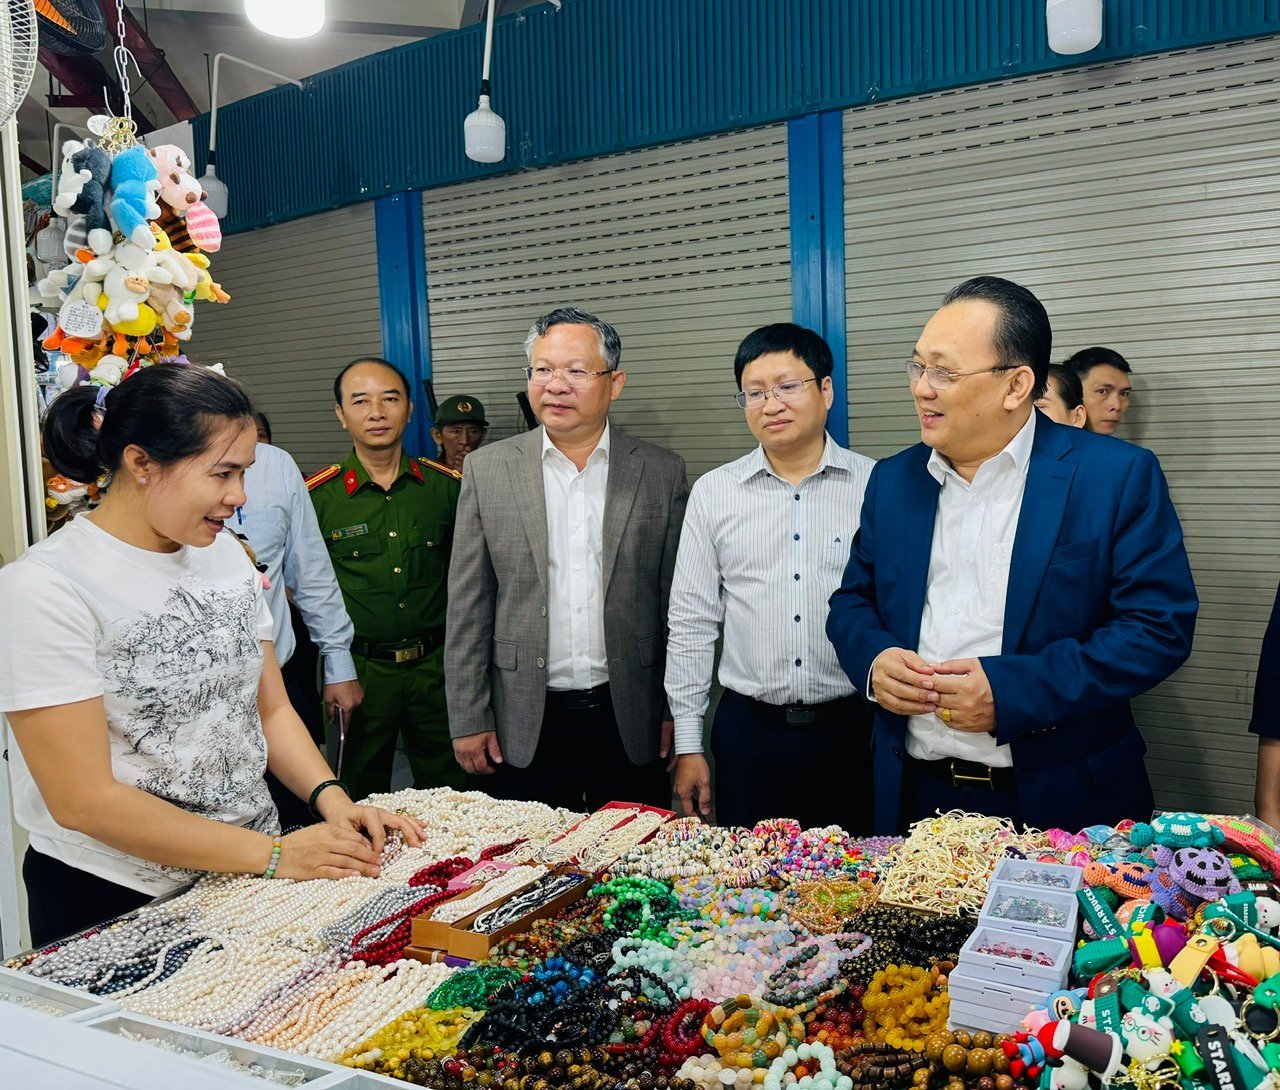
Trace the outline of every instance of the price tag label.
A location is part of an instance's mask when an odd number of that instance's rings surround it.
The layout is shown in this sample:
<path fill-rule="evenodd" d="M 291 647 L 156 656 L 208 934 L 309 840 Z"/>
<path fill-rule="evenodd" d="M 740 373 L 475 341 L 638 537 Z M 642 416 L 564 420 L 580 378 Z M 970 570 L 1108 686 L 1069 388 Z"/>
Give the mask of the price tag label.
<path fill-rule="evenodd" d="M 83 301 L 73 301 L 64 305 L 59 312 L 59 323 L 67 335 L 74 338 L 94 338 L 102 333 L 104 317 L 102 310 L 96 306 Z"/>

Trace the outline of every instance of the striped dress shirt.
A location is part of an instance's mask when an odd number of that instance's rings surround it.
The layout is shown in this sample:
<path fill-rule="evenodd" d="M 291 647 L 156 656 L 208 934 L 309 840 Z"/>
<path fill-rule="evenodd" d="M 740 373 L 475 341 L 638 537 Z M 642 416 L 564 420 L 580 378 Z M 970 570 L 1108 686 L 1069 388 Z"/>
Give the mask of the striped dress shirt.
<path fill-rule="evenodd" d="M 681 536 L 670 599 L 666 689 L 675 725 L 675 749 L 678 754 L 702 753 L 702 732 L 712 676 L 716 638 L 723 624 L 724 643 L 718 678 L 725 688 L 771 704 L 821 703 L 853 695 L 855 688 L 840 666 L 825 633 L 829 597 L 840 584 L 860 517 L 862 502 L 874 460 L 838 446 L 828 435 L 819 468 L 796 486 L 774 474 L 761 448 L 700 478 L 692 488 Z"/>
<path fill-rule="evenodd" d="M 293 654 L 295 643 L 285 592 L 287 585 L 309 631 L 323 657 L 325 684 L 353 680 L 357 676 L 350 650 L 354 633 L 302 474 L 290 454 L 277 447 L 258 442 L 254 464 L 245 473 L 246 502 L 229 525 L 248 539 L 270 583 L 265 595 L 274 621 L 274 645 L 277 658 L 282 667 Z"/>

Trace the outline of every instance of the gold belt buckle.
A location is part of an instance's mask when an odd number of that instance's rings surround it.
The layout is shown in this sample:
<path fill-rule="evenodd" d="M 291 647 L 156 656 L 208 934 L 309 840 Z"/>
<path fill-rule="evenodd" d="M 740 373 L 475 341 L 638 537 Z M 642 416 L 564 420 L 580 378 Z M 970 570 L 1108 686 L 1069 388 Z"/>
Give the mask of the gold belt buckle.
<path fill-rule="evenodd" d="M 990 789 L 994 789 L 990 766 L 984 775 L 974 775 L 966 773 L 958 772 L 956 766 L 957 762 L 954 758 L 951 762 L 951 773 L 953 784 L 968 782 L 983 785 Z"/>
<path fill-rule="evenodd" d="M 395 657 L 394 661 L 397 664 L 414 661 L 421 657 L 421 645 L 415 645 L 407 648 L 396 649 L 394 653 Z"/>

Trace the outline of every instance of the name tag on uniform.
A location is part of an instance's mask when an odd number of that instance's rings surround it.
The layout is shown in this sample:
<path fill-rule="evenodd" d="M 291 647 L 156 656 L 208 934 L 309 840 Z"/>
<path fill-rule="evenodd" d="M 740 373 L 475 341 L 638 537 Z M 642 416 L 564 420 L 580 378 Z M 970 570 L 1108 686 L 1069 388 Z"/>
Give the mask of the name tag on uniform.
<path fill-rule="evenodd" d="M 368 524 L 359 524 L 335 530 L 331 532 L 331 539 L 336 541 L 345 539 L 367 535 L 370 533 Z"/>

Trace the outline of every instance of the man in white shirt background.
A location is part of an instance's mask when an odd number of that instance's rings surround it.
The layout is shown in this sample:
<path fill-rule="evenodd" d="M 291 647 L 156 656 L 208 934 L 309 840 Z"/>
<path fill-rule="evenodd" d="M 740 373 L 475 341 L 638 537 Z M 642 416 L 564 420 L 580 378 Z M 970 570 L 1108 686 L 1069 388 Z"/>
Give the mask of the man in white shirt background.
<path fill-rule="evenodd" d="M 779 323 L 754 330 L 740 345 L 734 363 L 738 402 L 759 445 L 754 451 L 699 478 L 690 494 L 671 593 L 666 687 L 675 727 L 676 791 L 685 814 L 711 812 L 710 768 L 703 752 L 703 724 L 712 678 L 715 640 L 724 627 L 719 677 L 725 689 L 714 719 L 711 742 L 716 765 L 715 812 L 719 824 L 749 826 L 766 817 L 791 816 L 807 827 L 837 824 L 857 834 L 871 829 L 870 711 L 842 670 L 825 633 L 828 599 L 839 584 L 850 550 L 873 460 L 838 446 L 825 429 L 833 405 L 832 352 L 819 334 L 791 323 Z"/>

